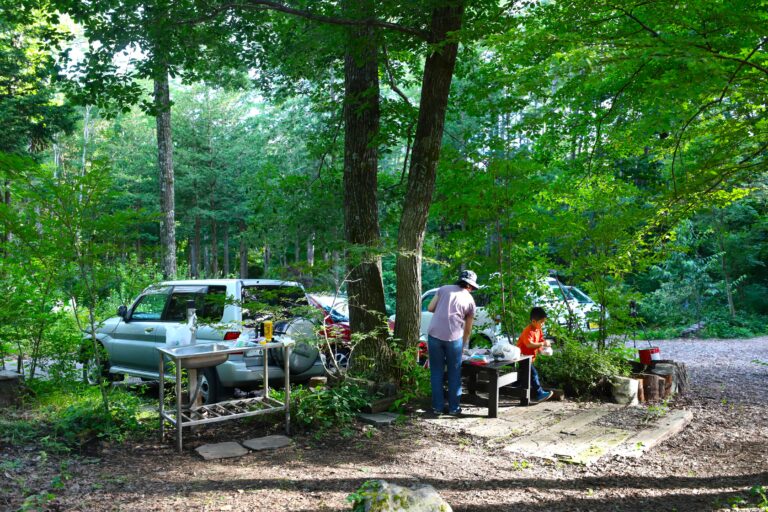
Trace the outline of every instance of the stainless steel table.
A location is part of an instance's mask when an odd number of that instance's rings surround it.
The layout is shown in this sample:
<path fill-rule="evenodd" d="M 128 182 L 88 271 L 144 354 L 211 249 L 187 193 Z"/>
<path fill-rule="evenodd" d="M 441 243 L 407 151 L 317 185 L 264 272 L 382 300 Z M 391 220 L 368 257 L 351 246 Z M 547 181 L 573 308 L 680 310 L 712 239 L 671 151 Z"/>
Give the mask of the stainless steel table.
<path fill-rule="evenodd" d="M 158 347 L 160 384 L 159 391 L 160 435 L 162 441 L 166 421 L 175 426 L 178 452 L 182 452 L 183 428 L 246 417 L 285 411 L 285 432 L 290 435 L 290 371 L 289 364 L 291 349 L 294 343 L 291 339 L 246 347 L 234 347 L 228 343 L 196 344 L 170 348 Z M 256 350 L 263 350 L 264 374 L 263 378 L 264 392 L 261 397 L 237 399 L 202 405 L 195 405 L 199 394 L 199 381 L 196 377 L 197 369 L 215 366 L 226 361 L 230 354 L 237 353 L 250 352 Z M 268 350 L 282 349 L 284 358 L 284 379 L 285 401 L 281 402 L 269 396 L 268 361 Z M 164 404 L 165 363 L 169 358 L 175 365 L 175 392 L 176 402 L 174 411 L 166 410 Z M 185 408 L 182 402 L 182 371 L 185 367 L 190 374 L 189 385 L 189 402 Z"/>

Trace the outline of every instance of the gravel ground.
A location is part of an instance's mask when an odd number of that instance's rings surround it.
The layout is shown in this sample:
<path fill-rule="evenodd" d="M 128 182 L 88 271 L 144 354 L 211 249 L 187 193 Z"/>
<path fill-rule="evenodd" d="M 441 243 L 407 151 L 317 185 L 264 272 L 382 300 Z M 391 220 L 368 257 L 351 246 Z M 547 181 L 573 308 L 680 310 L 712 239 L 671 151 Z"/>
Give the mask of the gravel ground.
<path fill-rule="evenodd" d="M 250 454 L 238 459 L 204 462 L 189 450 L 178 456 L 169 445 L 137 444 L 103 448 L 91 457 L 70 458 L 67 462 L 36 450 L 27 451 L 0 447 L 0 510 L 17 510 L 23 496 L 50 490 L 54 495 L 40 510 L 123 511 L 168 510 L 296 511 L 351 510 L 344 498 L 367 479 L 381 478 L 401 484 L 430 483 L 458 511 L 686 511 L 729 510 L 743 497 L 740 510 L 759 510 L 747 490 L 756 485 L 768 486 L 768 395 L 763 388 L 767 381 L 768 368 L 751 361 L 768 361 L 768 337 L 745 340 L 671 340 L 658 343 L 663 358 L 687 363 L 691 392 L 670 402 L 669 407 L 691 409 L 695 418 L 685 430 L 639 459 L 604 459 L 589 468 L 522 458 L 492 449 L 484 440 L 449 433 L 415 418 L 404 425 L 382 430 L 358 427 L 350 437 L 331 436 L 319 440 L 309 435 L 295 434 L 293 447 L 266 454 Z M 233 421 L 230 425 L 203 429 L 196 437 L 190 436 L 187 447 L 231 439 L 240 440 L 276 432 L 274 428 Z M 54 477 L 63 475 L 60 486 Z"/>

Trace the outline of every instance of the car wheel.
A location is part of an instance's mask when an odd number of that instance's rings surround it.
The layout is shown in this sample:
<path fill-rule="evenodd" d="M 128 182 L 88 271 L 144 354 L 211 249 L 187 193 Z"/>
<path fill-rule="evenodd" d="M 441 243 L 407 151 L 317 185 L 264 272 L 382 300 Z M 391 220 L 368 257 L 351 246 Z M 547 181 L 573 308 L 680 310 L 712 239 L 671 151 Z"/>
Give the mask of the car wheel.
<path fill-rule="evenodd" d="M 339 349 L 333 353 L 335 359 L 338 366 L 343 369 L 347 368 L 349 363 L 349 355 L 350 351 L 347 349 Z"/>
<path fill-rule="evenodd" d="M 98 385 L 102 379 L 109 381 L 116 381 L 121 377 L 109 372 L 110 367 L 107 353 L 103 346 L 99 343 L 98 345 L 99 355 L 98 361 L 96 356 L 93 352 L 93 347 L 88 346 L 83 349 L 83 381 L 91 385 Z"/>
<path fill-rule="evenodd" d="M 221 391 L 221 387 L 216 369 L 214 368 L 206 368 L 202 370 L 202 375 L 200 379 L 200 394 L 203 404 L 211 404 L 219 401 Z"/>

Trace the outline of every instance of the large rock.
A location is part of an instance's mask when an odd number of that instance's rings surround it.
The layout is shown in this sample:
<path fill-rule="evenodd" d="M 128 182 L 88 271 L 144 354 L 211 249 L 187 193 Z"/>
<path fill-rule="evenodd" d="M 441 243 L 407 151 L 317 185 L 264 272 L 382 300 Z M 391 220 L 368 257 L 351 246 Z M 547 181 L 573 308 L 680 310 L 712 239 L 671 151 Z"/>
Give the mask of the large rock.
<path fill-rule="evenodd" d="M 627 404 L 636 405 L 638 402 L 638 381 L 634 379 L 620 376 L 612 376 L 610 379 L 612 391 L 612 395 L 615 402 L 619 404 Z"/>
<path fill-rule="evenodd" d="M 367 481 L 355 494 L 354 510 L 359 510 L 358 506 L 362 505 L 362 510 L 369 512 L 398 512 L 402 511 L 417 512 L 452 512 L 452 508 L 437 492 L 431 485 L 418 485 L 408 488 L 381 480 Z"/>

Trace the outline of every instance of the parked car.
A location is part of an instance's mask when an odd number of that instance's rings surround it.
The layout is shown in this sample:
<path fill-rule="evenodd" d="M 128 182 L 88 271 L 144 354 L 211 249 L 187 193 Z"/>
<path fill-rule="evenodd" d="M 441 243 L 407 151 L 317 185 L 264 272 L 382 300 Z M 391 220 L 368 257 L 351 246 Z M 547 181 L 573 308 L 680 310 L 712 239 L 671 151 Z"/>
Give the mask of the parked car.
<path fill-rule="evenodd" d="M 351 350 L 351 334 L 348 299 L 345 295 L 317 293 L 307 294 L 308 302 L 321 311 L 322 319 L 322 327 L 317 331 L 322 341 L 327 339 L 330 345 L 330 351 L 325 350 L 324 355 L 335 359 L 340 368 L 347 367 Z"/>
<path fill-rule="evenodd" d="M 168 281 L 148 286 L 129 307 L 121 306 L 118 310 L 118 316 L 107 319 L 95 330 L 103 356 L 103 368 L 95 368 L 95 358 L 90 357 L 85 371 L 86 377 L 100 371 L 106 376 L 127 375 L 154 380 L 159 379 L 157 347 L 166 346 L 166 328 L 186 322 L 186 301 L 194 301 L 197 310 L 198 324 L 196 336 L 198 344 L 236 341 L 244 332 L 255 338 L 254 330 L 259 322 L 269 318 L 275 320 L 275 336 L 290 336 L 298 341 L 292 351 L 290 364 L 292 380 L 301 381 L 324 374 L 325 368 L 315 344 L 301 340 L 303 336 L 314 334 L 314 325 L 307 319 L 291 317 L 291 308 L 308 304 L 303 287 L 297 282 L 269 280 L 212 279 L 205 280 Z M 203 370 L 202 396 L 206 402 L 211 402 L 235 388 L 252 389 L 260 385 L 263 378 L 263 357 L 261 351 L 245 352 L 241 354 L 232 354 L 227 362 Z M 279 383 L 285 376 L 278 356 L 270 354 L 267 364 L 270 378 Z M 91 345 L 89 338 L 83 345 L 87 352 Z"/>
<path fill-rule="evenodd" d="M 547 295 L 538 297 L 535 304 L 545 307 L 558 324 L 566 326 L 569 320 L 569 310 L 573 317 L 576 327 L 586 330 L 598 330 L 598 325 L 596 317 L 600 307 L 593 299 L 577 287 L 564 285 L 558 279 L 551 277 L 546 279 L 546 287 L 551 291 Z"/>
<path fill-rule="evenodd" d="M 351 333 L 349 317 L 349 308 L 347 296 L 318 293 L 312 293 L 307 295 L 310 304 L 316 307 L 322 311 L 323 321 L 323 330 L 319 333 L 333 339 L 349 343 L 351 339 Z"/>

